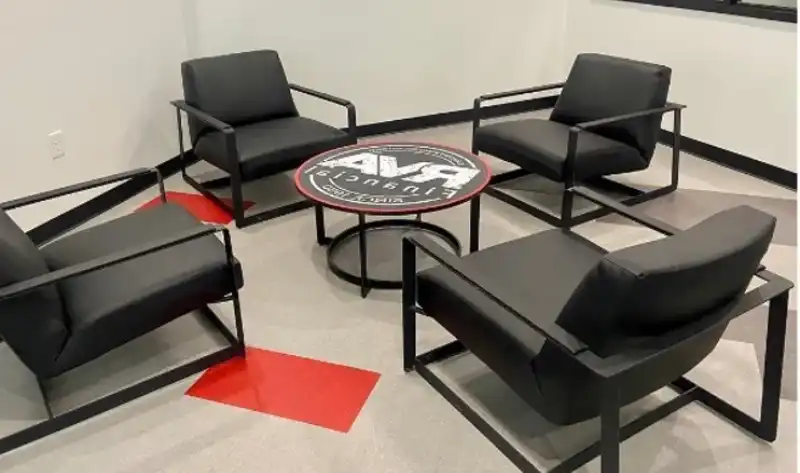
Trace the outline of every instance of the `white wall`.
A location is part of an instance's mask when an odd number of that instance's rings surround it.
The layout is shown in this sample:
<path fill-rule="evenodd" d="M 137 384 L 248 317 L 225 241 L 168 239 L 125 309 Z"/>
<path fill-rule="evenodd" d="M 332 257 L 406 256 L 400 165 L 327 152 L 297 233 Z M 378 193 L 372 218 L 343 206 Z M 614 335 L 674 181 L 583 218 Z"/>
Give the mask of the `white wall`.
<path fill-rule="evenodd" d="M 167 101 L 181 94 L 179 62 L 187 55 L 181 2 L 158 0 L 51 0 L 45 1 L 1 0 L 0 5 L 0 152 L 0 199 L 5 200 L 54 187 L 137 167 L 156 164 L 176 154 L 174 116 Z M 86 195 L 39 205 L 33 209 L 14 212 L 14 217 L 27 228 L 78 204 Z M 48 133 L 59 129 L 64 131 L 67 156 L 55 161 L 49 155 Z"/>
<path fill-rule="evenodd" d="M 483 93 L 562 79 L 577 51 L 601 51 L 670 64 L 675 69 L 672 99 L 689 104 L 684 129 L 687 135 L 790 169 L 795 169 L 795 25 L 641 6 L 606 0 L 505 0 L 501 2 L 450 0 L 375 1 L 371 0 L 172 0 L 48 0 L 3 0 L 0 4 L 0 165 L 0 199 L 4 200 L 56 186 L 163 161 L 177 154 L 173 113 L 167 102 L 181 94 L 178 64 L 185 58 L 259 48 L 279 49 L 292 81 L 352 99 L 358 106 L 361 124 L 470 107 L 472 98 Z M 79 203 L 83 197 L 63 200 L 13 214 L 25 227 L 33 226 Z M 343 125 L 345 115 L 336 107 L 311 100 L 301 100 L 301 110 L 312 116 Z M 65 132 L 67 156 L 54 162 L 49 155 L 47 134 L 59 128 Z"/>
<path fill-rule="evenodd" d="M 685 135 L 790 170 L 796 170 L 797 107 L 797 66 L 796 25 L 769 21 L 659 7 L 654 7 L 610 0 L 569 0 L 565 56 L 569 61 L 577 52 L 588 51 L 603 52 L 665 64 L 674 68 L 670 100 L 687 104 L 682 127 Z M 671 121 L 665 121 L 665 128 L 671 128 Z"/>
<path fill-rule="evenodd" d="M 261 48 L 279 50 L 291 81 L 352 99 L 359 110 L 359 122 L 368 123 L 471 107 L 472 98 L 483 93 L 550 81 L 560 76 L 566 2 L 547 0 L 505 0 L 499 3 L 457 0 L 413 0 L 391 1 L 359 0 L 294 0 L 290 1 L 240 0 L 195 0 L 193 15 L 198 27 L 190 33 L 189 54 L 199 56 Z M 300 110 L 317 117 L 343 122 L 343 111 L 304 100 Z"/>
<path fill-rule="evenodd" d="M 346 97 L 357 103 L 361 124 L 470 107 L 472 98 L 481 93 L 549 81 L 560 75 L 566 3 L 543 0 L 506 0 L 500 5 L 458 0 L 405 0 L 398 2 L 363 0 L 136 0 L 51 0 L 47 1 L 7 0 L 0 1 L 0 136 L 1 156 L 0 201 L 126 169 L 159 163 L 177 154 L 174 115 L 167 102 L 181 94 L 179 64 L 185 58 L 260 48 L 279 49 L 292 81 Z M 92 194 L 48 203 L 12 214 L 24 227 L 31 227 L 81 202 Z M 337 107 L 306 99 L 298 100 L 303 113 L 343 125 L 344 113 Z M 64 130 L 67 156 L 54 162 L 49 155 L 48 133 L 58 129 Z"/>

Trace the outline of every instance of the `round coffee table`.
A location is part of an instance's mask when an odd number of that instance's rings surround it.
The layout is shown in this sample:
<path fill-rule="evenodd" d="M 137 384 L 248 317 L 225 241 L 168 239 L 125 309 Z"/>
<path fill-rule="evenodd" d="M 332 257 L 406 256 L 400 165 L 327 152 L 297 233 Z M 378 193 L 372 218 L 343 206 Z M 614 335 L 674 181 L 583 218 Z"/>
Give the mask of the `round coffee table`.
<path fill-rule="evenodd" d="M 365 298 L 370 289 L 398 289 L 402 287 L 402 278 L 369 278 L 367 260 L 368 238 L 387 231 L 408 231 L 428 233 L 447 245 L 457 254 L 461 253 L 461 243 L 451 232 L 437 225 L 422 221 L 422 214 L 441 210 L 470 201 L 470 251 L 477 251 L 479 242 L 480 194 L 489 183 L 491 172 L 487 164 L 479 156 L 465 151 L 434 144 L 395 142 L 357 145 L 330 151 L 310 159 L 298 168 L 295 174 L 295 184 L 299 192 L 315 204 L 317 243 L 327 246 L 328 263 L 331 271 L 341 279 L 361 286 L 361 296 Z M 358 215 L 358 224 L 345 230 L 333 238 L 327 238 L 324 220 L 324 207 Z M 334 261 L 334 255 L 343 244 L 358 237 L 359 272 L 348 271 Z M 367 222 L 366 215 L 389 217 L 415 215 L 416 219 L 384 219 Z M 399 261 L 400 246 L 397 251 Z"/>

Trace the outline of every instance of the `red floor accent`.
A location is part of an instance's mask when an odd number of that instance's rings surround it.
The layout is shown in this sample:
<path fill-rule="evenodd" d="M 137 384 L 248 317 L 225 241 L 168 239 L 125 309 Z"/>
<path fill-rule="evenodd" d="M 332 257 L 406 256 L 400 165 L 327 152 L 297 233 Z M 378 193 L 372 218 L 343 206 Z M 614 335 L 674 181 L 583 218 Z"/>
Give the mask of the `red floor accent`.
<path fill-rule="evenodd" d="M 208 369 L 186 393 L 191 396 L 280 417 L 312 424 L 345 433 L 349 431 L 380 377 L 378 373 L 297 356 L 248 347 L 246 360 L 237 358 Z"/>
<path fill-rule="evenodd" d="M 173 203 L 178 204 L 200 220 L 209 223 L 221 224 L 225 225 L 232 221 L 233 217 L 208 199 L 199 194 L 194 194 L 178 192 L 166 192 L 167 201 Z M 157 205 L 162 201 L 157 197 L 141 206 L 136 210 L 143 210 Z M 244 204 L 245 209 L 252 207 L 255 203 L 250 201 L 245 201 Z M 231 199 L 225 198 L 220 199 L 228 205 L 232 205 Z"/>

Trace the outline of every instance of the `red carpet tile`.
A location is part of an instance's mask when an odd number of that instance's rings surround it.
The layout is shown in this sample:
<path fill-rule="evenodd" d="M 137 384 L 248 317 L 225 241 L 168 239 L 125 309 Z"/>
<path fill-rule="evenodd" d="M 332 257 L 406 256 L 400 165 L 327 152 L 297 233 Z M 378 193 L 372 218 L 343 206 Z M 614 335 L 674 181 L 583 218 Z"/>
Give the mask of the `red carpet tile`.
<path fill-rule="evenodd" d="M 237 358 L 211 368 L 185 393 L 191 396 L 314 425 L 345 433 L 349 431 L 380 377 L 378 373 L 297 356 L 248 347 L 246 360 Z"/>
<path fill-rule="evenodd" d="M 206 198 L 199 194 L 194 194 L 178 192 L 166 192 L 167 201 L 173 203 L 177 204 L 184 208 L 198 219 L 204 222 L 225 225 L 232 221 L 233 217 L 222 209 Z M 141 206 L 136 210 L 143 210 L 157 205 L 161 202 L 160 197 L 157 197 Z M 245 209 L 252 207 L 255 203 L 250 201 L 245 201 L 244 205 Z M 231 199 L 223 198 L 221 200 L 228 205 L 232 205 Z"/>

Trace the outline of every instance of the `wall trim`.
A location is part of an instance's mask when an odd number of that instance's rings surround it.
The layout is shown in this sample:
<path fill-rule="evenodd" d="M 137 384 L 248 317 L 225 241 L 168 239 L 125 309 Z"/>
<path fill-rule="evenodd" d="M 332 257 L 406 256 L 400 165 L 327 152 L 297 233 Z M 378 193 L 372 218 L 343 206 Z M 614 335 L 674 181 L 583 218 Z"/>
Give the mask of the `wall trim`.
<path fill-rule="evenodd" d="M 795 191 L 797 190 L 797 173 L 773 165 L 711 144 L 682 135 L 681 140 L 681 151 L 728 168 Z M 659 142 L 671 147 L 673 132 L 662 129 L 659 138 Z"/>
<path fill-rule="evenodd" d="M 744 17 L 791 23 L 797 23 L 798 12 L 796 8 L 767 5 L 760 5 L 755 2 L 749 2 L 745 0 L 616 0 L 632 3 L 663 7 L 668 7 L 705 12 L 725 14 Z"/>
<path fill-rule="evenodd" d="M 363 137 L 395 133 L 457 124 L 471 121 L 473 117 L 473 109 L 458 110 L 414 117 L 393 120 L 358 126 L 359 136 Z M 486 119 L 512 115 L 551 108 L 555 105 L 558 95 L 552 95 L 539 98 L 481 107 L 481 118 Z"/>
<path fill-rule="evenodd" d="M 151 176 L 143 176 L 117 186 L 46 222 L 30 230 L 27 235 L 38 245 L 42 245 L 64 234 L 137 195 L 155 185 L 155 178 Z M 719 147 L 684 136 L 681 140 L 682 151 L 732 169 L 793 190 L 797 190 L 797 177 L 795 173 Z M 359 136 L 364 137 L 409 131 L 468 122 L 472 120 L 473 112 L 472 108 L 369 124 L 359 126 Z M 557 100 L 557 95 L 534 99 L 495 105 L 482 108 L 482 118 L 493 118 L 552 108 Z M 181 171 L 178 157 L 173 157 L 157 166 L 165 179 Z M 662 144 L 671 145 L 672 133 L 663 129 L 659 138 Z M 196 158 L 189 150 L 186 157 L 188 165 L 196 162 Z"/>

